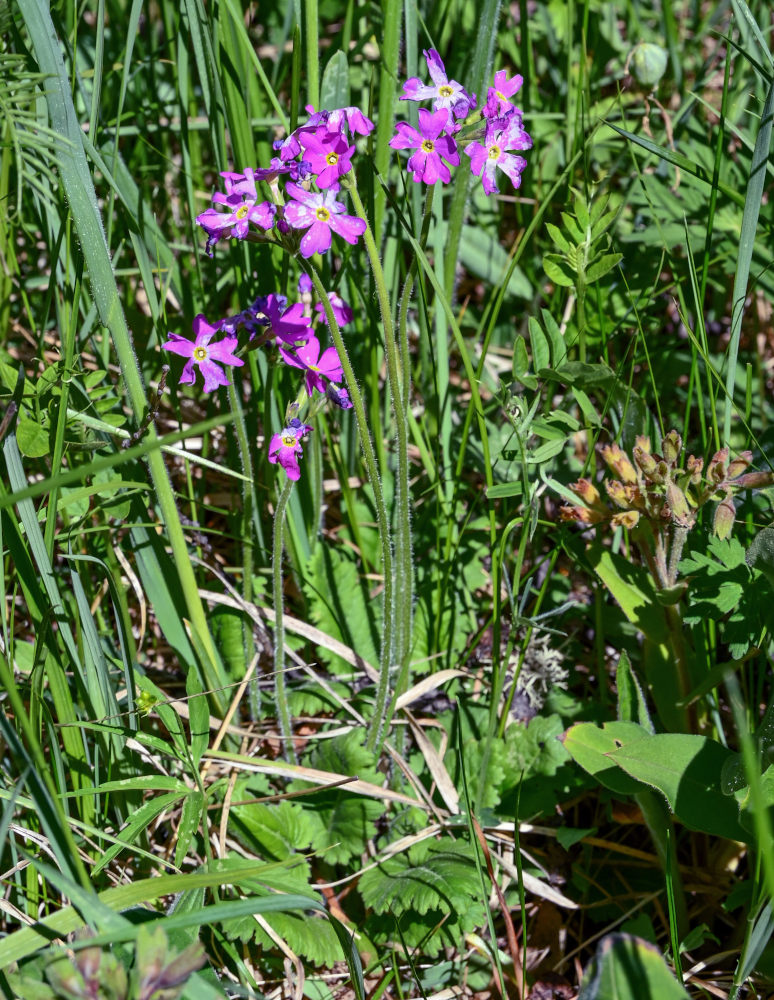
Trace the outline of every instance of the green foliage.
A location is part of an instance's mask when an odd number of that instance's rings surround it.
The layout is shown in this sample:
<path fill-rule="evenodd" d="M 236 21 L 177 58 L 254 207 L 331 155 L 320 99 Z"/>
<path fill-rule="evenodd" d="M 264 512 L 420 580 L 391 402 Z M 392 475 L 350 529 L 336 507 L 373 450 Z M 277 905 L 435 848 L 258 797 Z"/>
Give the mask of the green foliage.
<path fill-rule="evenodd" d="M 573 212 L 562 212 L 563 229 L 547 222 L 546 229 L 560 253 L 544 254 L 543 263 L 548 278 L 559 286 L 582 288 L 600 280 L 621 261 L 623 254 L 608 252 L 610 243 L 609 232 L 618 213 L 614 210 L 607 211 L 608 201 L 604 198 L 598 198 L 589 205 L 580 193 L 576 193 Z"/>
<path fill-rule="evenodd" d="M 675 979 L 664 963 L 658 949 L 644 939 L 622 934 L 615 934 L 604 937 L 597 947 L 596 956 L 585 972 L 578 1000 L 688 1000 L 688 994 Z"/>
<path fill-rule="evenodd" d="M 444 837 L 437 841 L 424 841 L 411 847 L 407 852 L 386 860 L 362 875 L 359 887 L 364 903 L 378 915 L 392 914 L 408 947 L 415 946 L 421 941 L 428 955 L 436 955 L 446 941 L 457 939 L 481 919 L 475 912 L 480 898 L 480 882 L 470 846 Z M 375 934 L 377 926 L 382 928 L 380 936 L 399 937 L 382 915 L 381 921 L 371 921 L 369 925 Z M 442 935 L 436 936 L 433 932 L 442 924 Z"/>

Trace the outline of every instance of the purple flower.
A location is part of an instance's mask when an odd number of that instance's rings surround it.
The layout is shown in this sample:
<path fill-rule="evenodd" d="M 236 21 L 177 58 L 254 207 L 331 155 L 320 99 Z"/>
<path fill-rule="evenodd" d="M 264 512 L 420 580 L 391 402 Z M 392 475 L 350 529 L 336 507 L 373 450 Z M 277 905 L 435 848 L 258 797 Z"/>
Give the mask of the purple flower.
<path fill-rule="evenodd" d="M 227 193 L 216 192 L 212 197 L 212 203 L 226 205 L 227 212 L 220 212 L 213 208 L 208 209 L 197 217 L 196 221 L 207 233 L 207 252 L 211 254 L 213 245 L 220 239 L 231 236 L 241 239 L 246 238 L 251 223 L 258 226 L 265 231 L 273 226 L 277 206 L 267 201 L 259 203 L 255 182 L 256 171 L 249 167 L 243 174 L 228 172 L 223 173 Z"/>
<path fill-rule="evenodd" d="M 366 230 L 366 222 L 362 219 L 344 214 L 345 205 L 335 200 L 335 192 L 328 190 L 322 193 L 309 192 L 289 181 L 285 188 L 294 200 L 285 206 L 285 219 L 290 226 L 297 229 L 309 229 L 300 242 L 300 252 L 306 259 L 317 252 L 324 253 L 331 247 L 331 229 L 351 244 L 356 244 L 358 237 Z"/>
<path fill-rule="evenodd" d="M 195 382 L 195 366 L 199 367 L 204 379 L 204 391 L 209 393 L 221 385 L 226 386 L 230 384 L 224 372 L 218 365 L 242 366 L 244 362 L 233 354 L 237 341 L 237 337 L 227 337 L 214 344 L 209 342 L 221 328 L 209 324 L 203 314 L 198 314 L 193 321 L 194 342 L 190 341 L 178 334 L 169 332 L 170 339 L 161 346 L 165 349 L 188 359 L 179 380 L 181 384 L 191 384 Z"/>
<path fill-rule="evenodd" d="M 330 301 L 335 320 L 340 327 L 352 321 L 354 314 L 350 306 L 335 292 L 329 292 L 328 297 Z M 315 310 L 320 316 L 324 323 L 328 324 L 328 320 L 323 304 L 318 302 L 315 306 Z"/>
<path fill-rule="evenodd" d="M 302 456 L 302 441 L 305 436 L 312 432 L 312 427 L 303 423 L 297 418 L 292 418 L 282 432 L 273 436 L 270 443 L 268 457 L 270 463 L 275 464 L 279 463 L 287 474 L 289 479 L 296 481 L 300 478 L 300 468 L 297 459 Z"/>
<path fill-rule="evenodd" d="M 306 111 L 311 115 L 306 125 L 327 125 L 328 130 L 342 132 L 347 128 L 354 134 L 369 135 L 374 128 L 374 123 L 357 107 L 347 107 L 330 111 L 315 112 L 313 105 L 306 105 Z"/>
<path fill-rule="evenodd" d="M 494 86 L 489 88 L 486 104 L 482 110 L 483 116 L 490 119 L 504 115 L 515 107 L 509 99 L 516 94 L 523 84 L 523 77 L 517 74 L 508 81 L 505 69 L 495 72 L 494 79 Z"/>
<path fill-rule="evenodd" d="M 311 277 L 303 271 L 299 278 L 297 287 L 300 295 L 307 295 L 311 293 L 313 288 L 313 283 Z"/>
<path fill-rule="evenodd" d="M 450 172 L 442 158 L 455 167 L 460 161 L 455 141 L 449 135 L 441 135 L 450 117 L 448 110 L 442 109 L 432 113 L 424 109 L 419 109 L 419 132 L 407 123 L 398 123 L 396 127 L 397 134 L 390 140 L 389 145 L 396 149 L 414 148 L 418 151 L 409 158 L 406 169 L 413 173 L 414 182 L 423 181 L 428 184 L 435 184 L 439 179 L 445 183 L 450 181 Z"/>
<path fill-rule="evenodd" d="M 346 388 L 335 385 L 329 382 L 326 388 L 326 395 L 329 400 L 337 406 L 343 409 L 348 409 L 353 407 Z"/>
<path fill-rule="evenodd" d="M 474 141 L 465 148 L 465 153 L 471 158 L 471 169 L 474 174 L 481 177 L 485 194 L 490 195 L 498 191 L 496 180 L 496 168 L 501 170 L 509 177 L 515 189 L 519 187 L 521 175 L 527 164 L 523 157 L 511 154 L 508 150 L 526 150 L 532 147 L 532 140 L 523 127 L 520 113 L 514 109 L 508 117 L 491 120 L 487 125 L 484 144 Z"/>
<path fill-rule="evenodd" d="M 326 380 L 336 383 L 343 377 L 343 373 L 340 360 L 335 347 L 329 347 L 320 356 L 320 344 L 316 337 L 310 336 L 306 344 L 296 349 L 295 353 L 291 353 L 280 346 L 280 353 L 287 364 L 306 371 L 306 381 L 307 391 L 311 397 L 314 388 L 326 393 Z"/>
<path fill-rule="evenodd" d="M 287 300 L 285 296 L 270 293 L 269 295 L 258 297 L 253 304 L 252 310 L 258 324 L 269 327 L 272 336 L 284 343 L 292 345 L 299 341 L 304 341 L 308 339 L 311 333 L 311 321 L 309 317 L 303 315 L 303 305 L 299 302 L 287 308 Z"/>
<path fill-rule="evenodd" d="M 271 184 L 280 174 L 288 174 L 293 181 L 303 180 L 312 172 L 310 164 L 305 159 L 298 162 L 293 160 L 285 162 L 274 156 L 270 162 L 270 167 L 266 168 L 261 168 L 253 172 L 255 181 L 266 181 Z"/>
<path fill-rule="evenodd" d="M 444 65 L 437 50 L 424 50 L 429 73 L 433 82 L 433 86 L 423 84 L 419 78 L 413 77 L 406 81 L 400 100 L 409 100 L 420 101 L 428 99 L 434 99 L 434 108 L 437 112 L 443 108 L 460 120 L 465 118 L 475 108 L 476 102 L 475 94 L 469 95 L 459 82 L 448 79 Z"/>
<path fill-rule="evenodd" d="M 316 132 L 303 135 L 301 141 L 304 147 L 304 156 L 310 164 L 313 173 L 317 175 L 316 182 L 319 188 L 326 189 L 337 183 L 339 178 L 351 169 L 351 158 L 357 148 L 353 145 L 348 145 L 347 141 L 339 132 L 319 128 Z"/>

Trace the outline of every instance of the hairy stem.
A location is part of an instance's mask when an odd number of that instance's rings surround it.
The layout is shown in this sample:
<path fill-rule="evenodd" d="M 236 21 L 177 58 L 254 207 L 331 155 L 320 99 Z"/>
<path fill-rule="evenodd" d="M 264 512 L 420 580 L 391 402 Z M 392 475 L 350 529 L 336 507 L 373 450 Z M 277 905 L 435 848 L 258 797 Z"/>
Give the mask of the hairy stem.
<path fill-rule="evenodd" d="M 284 752 L 289 762 L 296 763 L 295 751 L 292 740 L 292 729 L 286 693 L 284 673 L 285 662 L 284 639 L 284 602 L 282 564 L 285 509 L 291 493 L 293 481 L 288 478 L 279 496 L 274 515 L 272 559 L 273 591 L 273 599 L 275 615 L 274 636 L 274 676 L 278 723 Z"/>

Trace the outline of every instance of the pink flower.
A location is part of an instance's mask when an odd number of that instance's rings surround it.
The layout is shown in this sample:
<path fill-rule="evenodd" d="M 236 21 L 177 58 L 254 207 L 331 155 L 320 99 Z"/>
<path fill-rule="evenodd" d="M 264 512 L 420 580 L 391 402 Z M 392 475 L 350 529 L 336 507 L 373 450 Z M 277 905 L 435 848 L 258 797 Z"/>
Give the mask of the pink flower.
<path fill-rule="evenodd" d="M 471 169 L 474 174 L 481 177 L 484 190 L 487 196 L 497 192 L 496 172 L 498 168 L 508 176 L 515 188 L 519 188 L 521 175 L 527 164 L 522 156 L 515 156 L 508 150 L 526 150 L 532 147 L 532 140 L 523 127 L 520 113 L 514 109 L 508 117 L 493 119 L 487 125 L 484 144 L 474 141 L 468 144 L 464 151 L 471 158 Z"/>
<path fill-rule="evenodd" d="M 207 233 L 207 252 L 211 255 L 213 246 L 219 239 L 231 236 L 241 240 L 247 236 L 251 223 L 266 231 L 273 227 L 276 206 L 267 200 L 259 204 L 255 181 L 256 172 L 249 168 L 242 174 L 227 172 L 223 173 L 227 193 L 216 192 L 212 197 L 213 203 L 226 206 L 227 212 L 220 212 L 213 208 L 208 209 L 197 217 L 196 221 Z"/>
<path fill-rule="evenodd" d="M 269 327 L 272 336 L 286 344 L 291 344 L 308 339 L 311 333 L 311 319 L 303 314 L 303 305 L 299 302 L 287 308 L 287 297 L 272 293 L 265 296 L 259 296 L 253 304 L 252 309 L 258 325 Z"/>
<path fill-rule="evenodd" d="M 305 107 L 310 116 L 307 125 L 326 125 L 330 131 L 344 132 L 347 128 L 354 134 L 369 135 L 374 128 L 374 123 L 357 107 L 348 107 L 327 111 L 316 112 L 311 104 Z"/>
<path fill-rule="evenodd" d="M 189 359 L 184 366 L 179 382 L 183 384 L 193 384 L 195 380 L 195 365 L 199 368 L 204 379 L 204 392 L 210 392 L 222 385 L 226 386 L 230 384 L 226 375 L 219 365 L 241 366 L 244 362 L 233 354 L 237 344 L 237 337 L 227 337 L 214 344 L 210 341 L 221 328 L 209 324 L 203 314 L 198 314 L 193 321 L 194 342 L 190 341 L 178 334 L 169 332 L 170 339 L 162 345 L 163 349 Z"/>
<path fill-rule="evenodd" d="M 336 383 L 342 379 L 343 373 L 340 360 L 335 347 L 329 347 L 320 356 L 320 344 L 316 337 L 310 336 L 307 342 L 292 353 L 280 347 L 279 351 L 285 361 L 289 365 L 306 371 L 306 381 L 307 391 L 311 397 L 314 387 L 322 393 L 326 393 L 326 382 L 330 381 Z"/>
<path fill-rule="evenodd" d="M 475 94 L 469 95 L 459 82 L 448 79 L 444 65 L 437 50 L 424 50 L 429 73 L 433 82 L 433 86 L 424 84 L 416 77 L 408 79 L 404 85 L 404 93 L 399 99 L 418 101 L 433 99 L 435 111 L 446 110 L 460 120 L 465 118 L 476 106 Z"/>
<path fill-rule="evenodd" d="M 414 148 L 418 151 L 409 158 L 406 169 L 413 173 L 414 182 L 423 181 L 428 184 L 433 184 L 440 180 L 445 183 L 450 182 L 450 171 L 442 159 L 455 167 L 460 161 L 455 142 L 449 135 L 441 135 L 450 119 L 449 113 L 445 108 L 432 113 L 424 109 L 419 109 L 419 131 L 403 121 L 396 126 L 397 134 L 389 142 L 390 147 L 397 149 Z"/>
<path fill-rule="evenodd" d="M 282 432 L 273 436 L 270 443 L 268 457 L 270 463 L 275 464 L 279 463 L 287 474 L 289 479 L 296 481 L 300 478 L 300 468 L 297 460 L 302 456 L 302 440 L 312 431 L 312 427 L 303 423 L 297 418 L 292 418 Z"/>
<path fill-rule="evenodd" d="M 335 320 L 340 327 L 352 321 L 354 314 L 350 306 L 335 292 L 329 292 L 328 297 L 330 301 Z M 323 304 L 318 302 L 315 306 L 315 310 L 323 321 L 327 326 L 328 320 Z"/>
<path fill-rule="evenodd" d="M 304 157 L 309 162 L 312 172 L 317 175 L 316 182 L 319 188 L 326 189 L 337 183 L 339 178 L 351 170 L 351 158 L 357 147 L 348 144 L 346 139 L 337 131 L 330 131 L 326 128 L 301 136 L 301 142 L 304 148 Z"/>
<path fill-rule="evenodd" d="M 495 72 L 494 79 L 494 86 L 489 88 L 487 96 L 487 101 L 482 111 L 485 118 L 491 118 L 506 115 L 514 106 L 509 99 L 516 94 L 523 84 L 523 77 L 517 74 L 508 81 L 505 69 Z"/>
<path fill-rule="evenodd" d="M 307 258 L 318 252 L 325 253 L 331 246 L 331 229 L 351 244 L 355 244 L 366 228 L 366 222 L 362 219 L 344 214 L 345 205 L 335 200 L 335 194 L 331 189 L 321 193 L 310 192 L 289 181 L 285 188 L 294 200 L 285 206 L 285 220 L 292 227 L 298 229 L 309 229 L 300 242 L 300 253 Z"/>

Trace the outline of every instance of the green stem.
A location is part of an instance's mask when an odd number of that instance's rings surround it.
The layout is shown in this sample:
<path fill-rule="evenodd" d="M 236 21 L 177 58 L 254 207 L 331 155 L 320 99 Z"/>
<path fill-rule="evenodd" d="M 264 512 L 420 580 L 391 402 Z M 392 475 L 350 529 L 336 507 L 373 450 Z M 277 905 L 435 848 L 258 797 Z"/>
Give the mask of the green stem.
<path fill-rule="evenodd" d="M 242 499 L 243 503 L 241 523 L 241 534 L 243 559 L 242 570 L 242 596 L 246 604 L 252 604 L 253 562 L 253 535 L 252 524 L 254 480 L 249 441 L 242 407 L 233 382 L 228 388 L 229 405 L 234 416 L 234 424 L 243 472 L 246 478 L 242 482 Z M 243 624 L 245 657 L 245 670 L 252 659 L 255 653 L 251 622 L 247 621 Z"/>
<path fill-rule="evenodd" d="M 286 506 L 292 490 L 293 481 L 288 478 L 279 496 L 274 515 L 272 562 L 273 586 L 273 599 L 275 615 L 274 636 L 274 665 L 275 697 L 277 709 L 277 716 L 284 756 L 292 763 L 297 763 L 292 738 L 292 729 L 286 693 L 284 672 L 285 662 L 284 639 L 284 602 L 282 564 L 284 519 Z"/>
<path fill-rule="evenodd" d="M 363 206 L 353 175 L 346 175 L 346 182 L 356 213 L 367 223 L 363 237 L 373 276 L 382 320 L 389 389 L 394 413 L 398 470 L 396 480 L 395 585 L 393 589 L 395 604 L 393 615 L 395 631 L 394 659 L 401 671 L 395 686 L 398 695 L 407 688 L 411 642 L 413 598 L 413 572 L 411 540 L 408 445 L 409 429 L 407 415 L 410 384 L 410 370 L 407 344 L 404 359 L 401 365 L 385 276 L 378 249 Z"/>
<path fill-rule="evenodd" d="M 347 350 L 328 295 L 316 269 L 310 261 L 302 260 L 302 265 L 311 279 L 319 299 L 325 311 L 332 340 L 337 350 L 358 426 L 360 441 L 367 473 L 373 492 L 381 549 L 384 584 L 383 595 L 383 625 L 380 655 L 380 676 L 377 688 L 376 704 L 367 739 L 367 745 L 371 750 L 381 743 L 389 694 L 394 638 L 393 605 L 393 558 L 389 520 L 362 397 Z"/>

